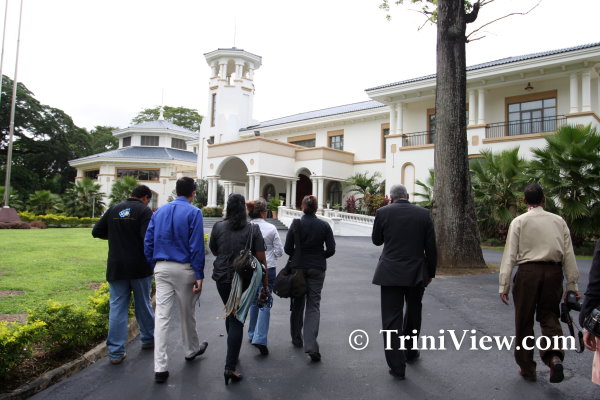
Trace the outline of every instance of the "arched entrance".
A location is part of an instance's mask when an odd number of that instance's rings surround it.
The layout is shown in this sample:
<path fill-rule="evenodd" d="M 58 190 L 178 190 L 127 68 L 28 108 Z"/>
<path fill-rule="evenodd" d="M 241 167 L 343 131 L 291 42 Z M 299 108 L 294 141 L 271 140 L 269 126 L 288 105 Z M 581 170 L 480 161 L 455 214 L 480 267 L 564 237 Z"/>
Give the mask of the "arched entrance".
<path fill-rule="evenodd" d="M 263 189 L 262 196 L 267 202 L 271 200 L 272 198 L 276 197 L 276 191 L 274 185 L 270 183 L 269 183 L 265 185 Z"/>
<path fill-rule="evenodd" d="M 296 197 L 295 201 L 296 203 L 294 207 L 299 208 L 304 197 L 305 196 L 313 193 L 312 183 L 308 176 L 301 172 L 298 176 L 298 180 L 296 184 Z"/>

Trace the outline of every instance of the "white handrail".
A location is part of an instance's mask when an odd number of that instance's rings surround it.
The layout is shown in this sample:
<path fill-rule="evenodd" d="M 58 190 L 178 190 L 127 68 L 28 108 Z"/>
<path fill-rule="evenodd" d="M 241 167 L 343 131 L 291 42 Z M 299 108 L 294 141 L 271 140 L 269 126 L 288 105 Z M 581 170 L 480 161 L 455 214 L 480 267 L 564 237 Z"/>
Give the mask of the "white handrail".
<path fill-rule="evenodd" d="M 375 217 L 359 214 L 350 213 L 342 212 L 334 210 L 324 210 L 324 216 L 328 218 L 335 218 L 333 217 L 341 218 L 342 221 L 347 222 L 359 224 L 369 225 L 373 225 Z"/>

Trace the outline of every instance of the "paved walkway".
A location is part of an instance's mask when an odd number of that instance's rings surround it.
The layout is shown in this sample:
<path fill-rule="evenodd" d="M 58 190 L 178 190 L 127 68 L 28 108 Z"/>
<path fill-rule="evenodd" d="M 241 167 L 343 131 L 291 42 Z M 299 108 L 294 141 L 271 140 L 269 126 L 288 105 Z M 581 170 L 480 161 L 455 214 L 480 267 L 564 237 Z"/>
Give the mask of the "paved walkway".
<path fill-rule="evenodd" d="M 204 356 L 190 363 L 184 361 L 178 328 L 171 330 L 170 377 L 166 384 L 158 385 L 153 382 L 153 353 L 140 350 L 139 339 L 128 345 L 128 357 L 122 365 L 110 365 L 107 359 L 103 359 L 74 376 L 36 395 L 35 399 L 281 399 L 375 399 L 390 398 L 439 399 L 600 399 L 600 390 L 590 382 L 592 353 L 577 354 L 568 351 L 565 362 L 565 381 L 559 385 L 548 383 L 549 372 L 536 355 L 538 363 L 538 383 L 529 383 L 520 378 L 510 350 L 471 351 L 466 343 L 460 351 L 455 350 L 446 334 L 446 351 L 422 351 L 420 361 L 407 367 L 407 380 L 398 382 L 389 375 L 383 352 L 383 341 L 378 333 L 380 328 L 379 288 L 369 283 L 381 249 L 373 246 L 368 238 L 337 238 L 338 252 L 330 261 L 323 292 L 320 341 L 323 358 L 322 363 L 312 364 L 302 351 L 292 347 L 289 335 L 289 302 L 276 297 L 272 313 L 269 347 L 272 353 L 267 357 L 261 357 L 256 349 L 245 342 L 240 355 L 239 370 L 245 376 L 242 382 L 225 387 L 222 376 L 224 364 L 226 344 L 222 305 L 212 280 L 206 280 L 197 316 L 199 335 L 210 343 Z M 473 276 L 437 278 L 427 290 L 424 298 L 423 335 L 437 335 L 440 329 L 477 330 L 477 335 L 514 335 L 513 308 L 502 305 L 497 294 L 497 273 Z M 364 329 L 370 336 L 370 344 L 364 351 L 355 351 L 349 347 L 348 335 L 356 329 Z M 586 287 L 590 260 L 580 260 L 581 278 L 580 283 L 582 290 Z M 499 252 L 485 251 L 486 259 L 497 264 L 502 256 Z M 212 269 L 212 258 L 207 265 L 208 278 Z"/>

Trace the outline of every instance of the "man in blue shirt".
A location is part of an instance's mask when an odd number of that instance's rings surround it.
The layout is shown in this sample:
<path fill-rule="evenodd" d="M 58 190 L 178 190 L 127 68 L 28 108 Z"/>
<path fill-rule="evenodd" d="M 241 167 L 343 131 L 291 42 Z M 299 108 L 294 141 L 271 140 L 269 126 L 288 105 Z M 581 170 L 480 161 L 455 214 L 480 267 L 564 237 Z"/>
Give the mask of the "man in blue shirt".
<path fill-rule="evenodd" d="M 152 217 L 145 235 L 144 246 L 145 257 L 153 268 L 156 284 L 155 339 L 154 359 L 155 363 L 155 382 L 164 383 L 169 377 L 167 351 L 167 331 L 171 316 L 171 310 L 175 300 L 180 304 L 182 336 L 186 362 L 190 361 L 203 354 L 207 346 L 207 342 L 199 343 L 195 320 L 195 307 L 202 289 L 205 262 L 203 220 L 201 211 L 191 203 L 195 195 L 196 183 L 192 178 L 182 177 L 176 183 L 176 192 L 178 197 L 173 201 L 159 208 Z"/>

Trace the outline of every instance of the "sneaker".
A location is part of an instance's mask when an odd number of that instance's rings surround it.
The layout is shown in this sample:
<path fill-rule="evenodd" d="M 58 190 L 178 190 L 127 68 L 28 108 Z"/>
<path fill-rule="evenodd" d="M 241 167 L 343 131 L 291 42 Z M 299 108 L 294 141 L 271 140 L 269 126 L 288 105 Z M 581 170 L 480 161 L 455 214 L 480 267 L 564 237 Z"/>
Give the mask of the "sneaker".
<path fill-rule="evenodd" d="M 123 353 L 119 358 L 115 359 L 110 359 L 111 364 L 116 365 L 121 364 L 123 362 L 127 355 L 126 353 Z"/>
<path fill-rule="evenodd" d="M 167 379 L 169 377 L 169 373 L 168 371 L 164 371 L 162 372 L 155 372 L 155 382 L 158 383 L 164 383 Z"/>
<path fill-rule="evenodd" d="M 201 355 L 205 352 L 208 345 L 209 344 L 205 341 L 200 344 L 200 347 L 198 351 L 192 355 L 188 357 L 184 357 L 186 361 L 190 361 L 194 360 L 197 356 Z"/>

